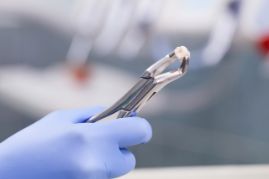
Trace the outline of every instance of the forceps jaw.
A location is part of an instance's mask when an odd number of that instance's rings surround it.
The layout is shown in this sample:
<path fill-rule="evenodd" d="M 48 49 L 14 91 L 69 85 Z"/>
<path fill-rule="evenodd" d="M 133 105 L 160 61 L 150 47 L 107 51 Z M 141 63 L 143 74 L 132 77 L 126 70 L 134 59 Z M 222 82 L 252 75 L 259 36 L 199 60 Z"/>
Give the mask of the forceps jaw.
<path fill-rule="evenodd" d="M 189 63 L 190 53 L 186 47 L 182 46 L 178 47 L 171 53 L 155 63 L 148 68 L 147 68 L 142 77 L 143 78 L 152 78 L 154 79 L 151 86 L 152 86 L 151 90 L 147 92 L 147 93 L 137 106 L 136 111 L 140 111 L 147 101 L 149 100 L 158 92 L 164 87 L 171 82 L 180 78 L 187 72 L 187 70 Z M 179 60 L 181 63 L 179 68 L 178 69 L 163 73 L 162 72 L 176 60 Z"/>
<path fill-rule="evenodd" d="M 177 70 L 182 70 L 183 72 L 185 71 L 184 69 L 188 66 L 188 62 L 190 57 L 190 53 L 186 47 L 185 46 L 182 46 L 178 47 L 171 53 L 165 56 L 165 57 L 158 61 L 154 63 L 154 64 L 147 68 L 144 74 L 149 77 L 153 77 L 153 78 L 160 74 L 170 65 L 177 60 L 179 60 L 181 64 L 180 68 Z"/>
<path fill-rule="evenodd" d="M 187 70 L 189 63 L 190 53 L 186 47 L 182 46 L 181 47 L 177 47 L 173 52 L 168 55 L 167 55 L 162 59 L 158 61 L 147 69 L 146 72 L 148 75 L 155 79 L 155 83 L 159 85 L 159 90 L 171 82 L 183 76 L 187 71 Z M 180 62 L 180 68 L 163 73 L 162 73 L 166 68 L 174 62 L 177 60 L 181 61 Z"/>

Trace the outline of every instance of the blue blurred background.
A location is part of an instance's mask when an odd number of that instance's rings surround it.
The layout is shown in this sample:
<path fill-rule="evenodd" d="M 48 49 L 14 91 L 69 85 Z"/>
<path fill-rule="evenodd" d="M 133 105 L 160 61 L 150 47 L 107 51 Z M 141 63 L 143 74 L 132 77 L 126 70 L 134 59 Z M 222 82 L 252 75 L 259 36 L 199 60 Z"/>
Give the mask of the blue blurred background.
<path fill-rule="evenodd" d="M 39 119 L 47 113 L 57 109 L 99 105 L 109 106 L 125 92 L 148 66 L 180 45 L 188 47 L 191 52 L 190 68 L 186 76 L 168 86 L 150 102 L 141 113 L 152 125 L 154 134 L 151 143 L 131 149 L 136 153 L 138 167 L 202 165 L 269 163 L 269 58 L 268 47 L 269 40 L 268 1 L 264 0 L 207 0 L 201 1 L 187 0 L 48 0 L 11 0 L 0 2 L 0 141 Z"/>

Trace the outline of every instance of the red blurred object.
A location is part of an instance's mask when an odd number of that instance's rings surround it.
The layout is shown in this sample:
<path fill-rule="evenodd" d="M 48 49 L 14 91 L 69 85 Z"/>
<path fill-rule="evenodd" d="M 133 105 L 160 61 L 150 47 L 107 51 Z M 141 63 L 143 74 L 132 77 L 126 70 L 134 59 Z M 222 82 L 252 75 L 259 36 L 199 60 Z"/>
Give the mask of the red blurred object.
<path fill-rule="evenodd" d="M 260 38 L 258 39 L 257 44 L 257 45 L 259 49 L 264 55 L 268 55 L 269 53 L 269 33 L 265 35 L 264 35 Z"/>
<path fill-rule="evenodd" d="M 83 65 L 79 66 L 73 66 L 70 68 L 71 72 L 71 74 L 77 83 L 78 82 L 79 84 L 83 84 L 85 83 L 90 79 L 91 75 L 91 67 L 90 69 L 88 65 Z"/>

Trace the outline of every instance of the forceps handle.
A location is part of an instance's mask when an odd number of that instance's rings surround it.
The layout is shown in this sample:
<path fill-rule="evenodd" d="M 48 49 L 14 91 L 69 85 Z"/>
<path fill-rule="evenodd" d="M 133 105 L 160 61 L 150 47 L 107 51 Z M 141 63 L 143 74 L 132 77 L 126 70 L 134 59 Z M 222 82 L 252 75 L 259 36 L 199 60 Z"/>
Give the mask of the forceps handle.
<path fill-rule="evenodd" d="M 129 117 L 132 112 L 138 112 L 141 108 L 143 104 L 143 100 L 150 90 L 155 86 L 154 82 L 154 78 L 143 78 L 143 75 L 138 82 L 122 97 L 115 103 L 112 106 L 101 113 L 94 116 L 90 118 L 87 122 L 93 123 L 105 118 L 117 112 L 119 112 L 118 118 L 127 117 L 128 115 Z"/>

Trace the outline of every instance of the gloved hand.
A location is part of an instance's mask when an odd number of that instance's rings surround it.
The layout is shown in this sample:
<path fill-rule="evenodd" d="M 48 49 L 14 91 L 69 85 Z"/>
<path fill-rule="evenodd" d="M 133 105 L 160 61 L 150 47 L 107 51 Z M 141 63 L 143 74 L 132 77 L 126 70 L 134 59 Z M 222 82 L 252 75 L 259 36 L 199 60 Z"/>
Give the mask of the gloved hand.
<path fill-rule="evenodd" d="M 132 117 L 124 119 L 101 121 L 94 123 L 84 123 L 88 118 L 96 113 L 101 112 L 101 108 L 92 108 L 88 109 L 66 110 L 51 113 L 39 121 L 12 136 L 0 144 L 0 178 L 3 179 L 104 179 L 117 177 L 123 175 L 135 168 L 135 158 L 133 154 L 126 149 L 127 147 L 148 142 L 152 134 L 151 127 L 147 121 L 138 117 Z"/>

